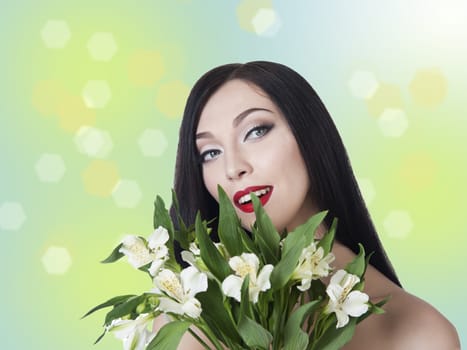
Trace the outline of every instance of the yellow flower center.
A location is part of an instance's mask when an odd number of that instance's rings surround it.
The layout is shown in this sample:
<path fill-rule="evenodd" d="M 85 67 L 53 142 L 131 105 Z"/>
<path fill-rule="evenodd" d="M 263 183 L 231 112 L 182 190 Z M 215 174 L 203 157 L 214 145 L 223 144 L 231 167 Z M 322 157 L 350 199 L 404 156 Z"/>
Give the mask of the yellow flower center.
<path fill-rule="evenodd" d="M 175 275 L 164 279 L 160 282 L 161 286 L 167 293 L 171 294 L 176 297 L 176 298 L 181 299 L 183 294 L 183 290 L 181 285 L 177 277 Z"/>
<path fill-rule="evenodd" d="M 251 275 L 249 276 L 254 276 L 255 270 L 254 272 L 254 267 L 249 264 L 245 263 L 242 263 L 237 267 L 236 272 L 237 275 L 243 278 L 244 277 L 249 274 Z"/>

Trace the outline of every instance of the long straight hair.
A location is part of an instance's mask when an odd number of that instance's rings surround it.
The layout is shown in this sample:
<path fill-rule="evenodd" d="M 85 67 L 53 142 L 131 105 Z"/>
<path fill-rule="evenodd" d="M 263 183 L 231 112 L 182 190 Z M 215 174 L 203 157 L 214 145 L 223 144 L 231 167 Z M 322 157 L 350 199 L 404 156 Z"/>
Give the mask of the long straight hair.
<path fill-rule="evenodd" d="M 285 65 L 264 61 L 256 61 L 243 64 L 228 64 L 217 67 L 204 74 L 193 87 L 187 101 L 180 130 L 175 172 L 174 189 L 180 201 L 180 214 L 187 225 L 193 223 L 198 209 L 205 220 L 212 220 L 218 216 L 218 204 L 205 187 L 195 139 L 195 135 L 201 112 L 208 100 L 222 85 L 231 80 L 238 79 L 251 83 L 263 90 L 282 112 L 295 138 L 308 172 L 312 198 L 320 210 L 329 210 L 325 223 L 329 228 L 333 218 L 337 217 L 339 221 L 336 235 L 336 239 L 355 253 L 359 253 L 358 243 L 362 244 L 367 252 L 374 252 L 370 263 L 393 282 L 400 286 L 399 280 L 383 248 L 358 187 L 347 153 L 333 120 L 319 97 L 307 81 L 299 74 Z"/>

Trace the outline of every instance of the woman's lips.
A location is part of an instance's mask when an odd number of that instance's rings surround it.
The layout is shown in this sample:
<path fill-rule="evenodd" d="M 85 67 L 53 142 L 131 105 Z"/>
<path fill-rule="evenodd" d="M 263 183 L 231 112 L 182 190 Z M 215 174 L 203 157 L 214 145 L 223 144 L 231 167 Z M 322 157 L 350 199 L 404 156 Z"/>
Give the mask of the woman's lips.
<path fill-rule="evenodd" d="M 273 186 L 267 185 L 261 186 L 254 186 L 248 187 L 243 190 L 236 192 L 233 198 L 234 205 L 242 211 L 248 213 L 254 212 L 253 204 L 251 200 L 250 193 L 254 192 L 258 197 L 263 207 L 266 204 L 271 196 L 273 190 Z"/>

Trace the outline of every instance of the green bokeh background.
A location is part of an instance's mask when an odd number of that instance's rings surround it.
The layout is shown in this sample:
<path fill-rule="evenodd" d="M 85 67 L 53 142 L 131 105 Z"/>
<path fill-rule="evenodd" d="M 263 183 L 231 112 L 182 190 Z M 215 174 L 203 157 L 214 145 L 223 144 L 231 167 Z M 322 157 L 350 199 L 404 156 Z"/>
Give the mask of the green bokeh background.
<path fill-rule="evenodd" d="M 369 208 L 388 253 L 406 289 L 435 305 L 456 326 L 463 344 L 467 344 L 465 293 L 467 286 L 465 248 L 467 241 L 467 224 L 465 220 L 467 167 L 466 150 L 467 117 L 465 103 L 467 95 L 467 3 L 463 1 L 401 1 L 382 2 L 302 1 L 98 1 L 23 1 L 2 2 L 1 21 L 0 144 L 1 150 L 0 221 L 2 285 L 1 291 L 2 309 L 1 325 L 2 349 L 117 349 L 122 346 L 110 335 L 95 347 L 91 345 L 100 332 L 103 313 L 79 320 L 89 308 L 113 295 L 142 292 L 150 288 L 145 277 L 123 263 L 107 266 L 98 263 L 126 233 L 146 235 L 152 230 L 152 203 L 158 193 L 168 201 L 173 177 L 174 161 L 184 93 L 202 73 L 219 64 L 263 59 L 281 62 L 299 71 L 315 88 L 329 109 L 341 133 L 358 178 L 372 181 L 373 196 L 365 189 Z M 79 152 L 74 140 L 80 125 L 89 125 L 109 133 L 114 147 L 104 158 L 95 158 Z M 131 208 L 119 206 L 110 191 L 99 195 L 88 188 L 94 184 L 112 188 L 118 179 L 135 181 L 142 192 L 141 199 Z M 365 100 L 352 94 L 350 83 L 357 71 L 372 72 L 380 86 L 392 86 L 397 98 L 387 94 Z M 162 58 L 161 75 L 147 84 L 138 83 L 133 76 L 135 55 L 143 50 L 155 53 Z M 111 98 L 104 108 L 88 110 L 83 106 L 82 91 L 88 80 L 106 80 L 111 90 Z M 386 137 L 379 126 L 380 114 L 386 108 L 396 108 L 405 112 L 409 128 L 399 137 Z M 86 46 L 92 35 L 99 32 L 112 33 L 118 50 L 109 61 L 95 61 Z M 48 49 L 40 33 L 49 20 L 67 21 L 71 36 L 62 49 Z M 42 182 L 37 162 L 46 153 L 60 156 L 66 168 L 63 176 L 56 182 Z M 157 129 L 165 135 L 167 145 L 156 158 L 145 156 L 137 142 L 145 129 Z M 259 8 L 272 9 L 279 20 L 268 33 L 256 33 L 251 23 Z M 71 265 L 60 274 L 48 273 L 46 263 L 59 266 L 66 261 L 47 258 L 50 246 L 64 248 L 71 258 Z M 402 211 L 410 217 L 412 225 L 406 234 L 398 236 L 403 227 L 387 229 L 387 217 L 393 210 Z M 53 81 L 60 85 L 50 103 L 39 98 L 43 81 Z M 20 204 L 26 218 L 13 228 L 7 224 L 16 221 L 6 210 L 10 203 Z M 420 73 L 429 70 L 439 80 L 423 80 L 418 92 L 410 90 Z M 87 175 L 95 164 L 109 164 L 116 169 L 116 175 L 104 172 Z M 65 104 L 69 113 L 45 112 L 37 106 Z M 183 87 L 174 99 L 164 97 L 164 90 L 175 82 Z M 70 95 L 82 104 L 81 109 L 70 107 Z M 138 67 L 149 75 L 153 66 Z M 53 165 L 41 170 L 53 174 Z M 435 97 L 423 99 L 423 94 Z"/>

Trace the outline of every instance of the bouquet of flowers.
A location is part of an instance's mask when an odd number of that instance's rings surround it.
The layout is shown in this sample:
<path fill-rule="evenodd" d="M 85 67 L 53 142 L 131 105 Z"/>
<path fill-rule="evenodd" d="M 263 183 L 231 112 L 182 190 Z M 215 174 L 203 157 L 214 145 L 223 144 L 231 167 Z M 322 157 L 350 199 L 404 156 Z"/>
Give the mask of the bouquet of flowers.
<path fill-rule="evenodd" d="M 84 317 L 103 308 L 112 307 L 105 317 L 103 334 L 97 339 L 96 343 L 108 332 L 112 332 L 123 341 L 124 349 L 176 349 L 183 334 L 188 331 L 207 349 L 339 349 L 352 338 L 356 324 L 371 314 L 384 312 L 381 308 L 385 301 L 375 304 L 371 303 L 367 294 L 363 293 L 364 275 L 369 258 L 360 245 L 360 253 L 343 269 L 333 271 L 332 264 L 335 255 L 331 252 L 338 219 L 334 220 L 328 232 L 320 239 L 315 238 L 315 232 L 327 213 L 321 212 L 311 217 L 308 221 L 291 232 L 279 235 L 255 194 L 251 193 L 256 219 L 249 234 L 242 227 L 230 200 L 219 186 L 218 244 L 211 239 L 208 224 L 198 214 L 194 225 L 187 227 L 179 215 L 177 197 L 172 195 L 179 223 L 176 230 L 162 199 L 158 196 L 155 202 L 154 223 L 155 231 L 147 238 L 132 235 L 125 238 L 102 263 L 111 263 L 126 255 L 129 263 L 149 276 L 152 284 L 150 290 L 139 295 L 123 295 L 114 297 L 90 310 Z M 182 247 L 181 257 L 189 266 L 184 268 L 175 259 L 174 240 Z M 156 332 L 152 331 L 153 320 L 162 314 L 167 323 Z M 330 280 L 327 286 L 322 280 L 329 276 Z"/>

